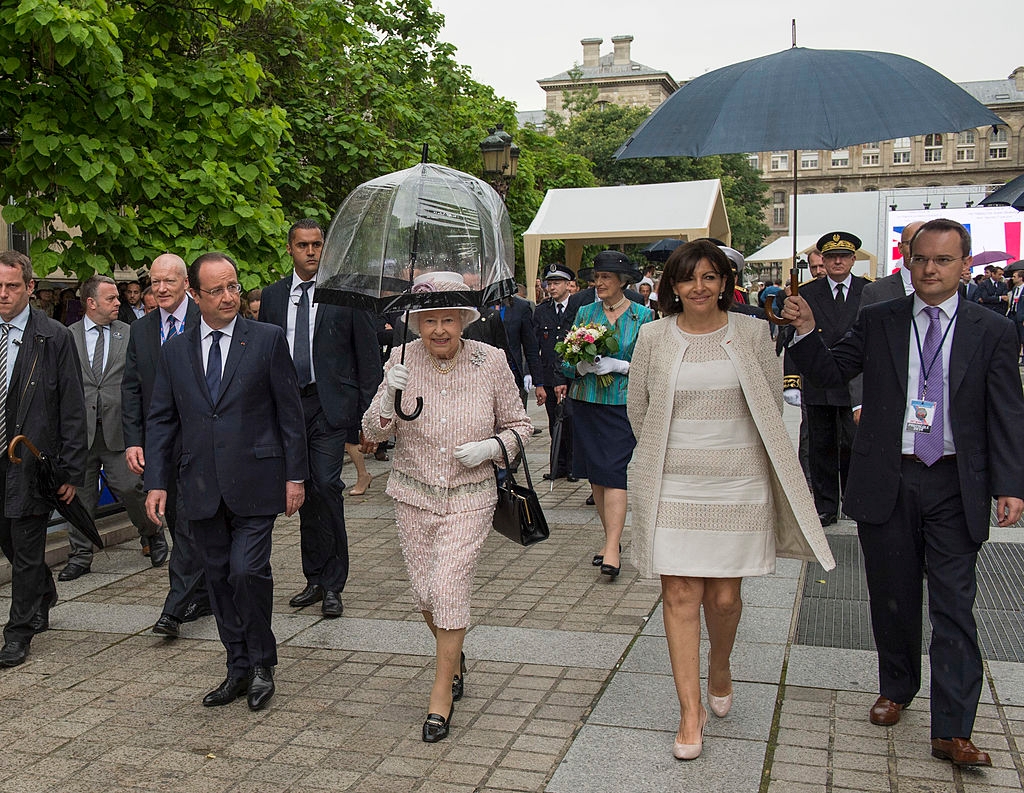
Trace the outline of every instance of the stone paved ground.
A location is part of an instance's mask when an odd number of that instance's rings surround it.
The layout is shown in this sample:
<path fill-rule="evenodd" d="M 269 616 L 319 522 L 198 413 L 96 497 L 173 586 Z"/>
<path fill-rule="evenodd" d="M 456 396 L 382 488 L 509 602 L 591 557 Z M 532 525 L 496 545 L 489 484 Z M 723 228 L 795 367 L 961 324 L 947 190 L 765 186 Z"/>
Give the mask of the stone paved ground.
<path fill-rule="evenodd" d="M 804 566 L 784 561 L 775 576 L 745 582 L 746 608 L 734 662 L 737 697 L 733 715 L 709 724 L 704 757 L 690 764 L 675 762 L 669 753 L 678 716 L 660 621 L 657 583 L 639 580 L 630 562 L 627 528 L 623 574 L 612 584 L 589 565 L 601 530 L 594 510 L 583 505 L 586 488 L 562 481 L 541 497 L 554 532 L 551 540 L 525 552 L 497 535 L 488 539 L 477 573 L 465 698 L 455 708 L 452 737 L 437 745 L 422 744 L 419 735 L 432 675 L 431 637 L 411 607 L 384 483 L 388 464 L 367 461 L 376 478 L 367 496 L 347 499 L 352 565 L 343 619 L 324 622 L 315 608 L 296 612 L 286 602 L 302 585 L 296 519 L 281 519 L 275 532 L 275 628 L 279 641 L 278 693 L 268 710 L 253 715 L 243 703 L 205 710 L 200 697 L 223 679 L 223 655 L 211 617 L 183 627 L 183 638 L 171 642 L 150 634 L 166 588 L 166 573 L 151 569 L 132 541 L 98 554 L 91 575 L 59 586 L 61 601 L 51 614 L 52 630 L 35 638 L 28 664 L 0 672 L 0 791 L 144 791 L 437 791 L 771 791 L 1020 791 L 1024 777 L 1019 743 L 1024 740 L 1024 669 L 1018 664 L 990 662 L 976 736 L 997 763 L 992 770 L 960 773 L 927 755 L 927 699 L 918 699 L 897 728 L 886 730 L 868 725 L 864 716 L 875 695 L 871 653 L 795 646 L 792 637 Z M 539 479 L 546 452 L 539 437 L 530 455 Z M 9 585 L 0 588 L 0 611 L 9 606 Z"/>

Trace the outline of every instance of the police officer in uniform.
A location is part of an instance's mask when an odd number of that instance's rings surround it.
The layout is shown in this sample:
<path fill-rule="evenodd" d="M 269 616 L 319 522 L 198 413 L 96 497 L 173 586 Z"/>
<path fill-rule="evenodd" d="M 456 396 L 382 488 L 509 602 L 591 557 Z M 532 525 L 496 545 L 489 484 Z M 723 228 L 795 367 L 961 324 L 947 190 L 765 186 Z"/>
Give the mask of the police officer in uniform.
<path fill-rule="evenodd" d="M 540 355 L 541 365 L 545 384 L 549 384 L 544 403 L 549 420 L 549 433 L 554 426 L 559 406 L 563 409 L 561 444 L 555 469 L 544 475 L 544 479 L 556 479 L 565 476 L 571 481 L 577 481 L 571 474 L 572 435 L 570 403 L 566 398 L 567 387 L 566 378 L 560 373 L 559 358 L 553 346 L 564 337 L 572 326 L 576 311 L 575 305 L 570 310 L 570 299 L 569 284 L 576 280 L 576 274 L 562 263 L 552 263 L 545 270 L 542 277 L 547 281 L 549 298 L 537 306 L 533 314 L 533 323 Z"/>

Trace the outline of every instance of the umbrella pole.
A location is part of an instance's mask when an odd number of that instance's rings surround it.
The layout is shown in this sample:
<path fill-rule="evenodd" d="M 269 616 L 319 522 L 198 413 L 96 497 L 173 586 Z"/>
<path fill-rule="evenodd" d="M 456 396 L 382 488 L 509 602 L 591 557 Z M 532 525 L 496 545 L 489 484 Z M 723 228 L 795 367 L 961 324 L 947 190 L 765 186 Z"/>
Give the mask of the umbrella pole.
<path fill-rule="evenodd" d="M 793 187 L 792 196 L 793 200 L 792 215 L 793 222 L 792 227 L 792 260 L 790 276 L 790 290 L 792 295 L 798 295 L 799 278 L 797 264 L 798 247 L 797 242 L 797 225 L 798 217 L 797 210 L 798 164 L 797 160 L 798 150 L 793 149 Z M 779 317 L 773 311 L 772 301 L 765 301 L 765 311 L 769 321 L 776 325 L 782 326 L 790 324 L 791 320 Z M 795 20 L 794 22 L 794 36 L 795 34 Z"/>

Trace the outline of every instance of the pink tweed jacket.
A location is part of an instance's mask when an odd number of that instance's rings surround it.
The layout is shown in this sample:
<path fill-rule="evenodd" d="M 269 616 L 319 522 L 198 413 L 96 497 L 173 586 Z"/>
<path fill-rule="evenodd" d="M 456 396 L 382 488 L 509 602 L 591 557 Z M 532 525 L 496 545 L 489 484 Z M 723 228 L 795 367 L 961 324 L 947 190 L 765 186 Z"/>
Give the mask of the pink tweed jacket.
<path fill-rule="evenodd" d="M 394 499 L 441 515 L 490 506 L 496 502 L 496 481 L 489 462 L 472 469 L 465 468 L 453 456 L 455 447 L 467 442 L 483 440 L 498 434 L 511 456 L 518 447 L 510 430 L 517 431 L 525 444 L 532 435 L 532 425 L 524 409 L 504 352 L 481 342 L 466 339 L 454 370 L 447 375 L 434 370 L 422 341 L 417 340 L 406 346 L 405 364 L 410 370 L 409 386 L 403 393 L 402 404 L 406 411 L 410 411 L 418 395 L 424 400 L 423 412 L 413 422 L 395 418 L 380 427 L 380 405 L 387 392 L 386 378 L 362 419 L 362 428 L 367 440 L 380 443 L 394 434 L 395 446 L 392 471 L 385 491 Z M 385 372 L 400 361 L 400 350 L 395 349 L 385 367 Z"/>

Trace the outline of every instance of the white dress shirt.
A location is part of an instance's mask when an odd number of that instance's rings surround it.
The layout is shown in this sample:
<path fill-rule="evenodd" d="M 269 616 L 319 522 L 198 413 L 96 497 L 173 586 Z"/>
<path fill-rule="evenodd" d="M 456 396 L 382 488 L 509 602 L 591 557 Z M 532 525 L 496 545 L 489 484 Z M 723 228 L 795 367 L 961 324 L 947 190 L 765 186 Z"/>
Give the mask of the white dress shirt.
<path fill-rule="evenodd" d="M 26 308 L 9 322 L 10 327 L 8 333 L 8 337 L 7 370 L 6 375 L 8 384 L 10 384 L 13 373 L 24 334 L 30 314 L 30 307 L 26 305 Z"/>
<path fill-rule="evenodd" d="M 842 283 L 843 287 L 843 293 L 844 301 L 849 298 L 849 293 L 852 282 L 852 274 L 848 274 L 844 281 L 836 282 L 829 276 L 828 281 L 833 299 L 836 299 L 837 286 Z"/>
<path fill-rule="evenodd" d="M 293 270 L 293 276 L 289 299 L 286 336 L 293 360 L 295 359 L 294 348 L 295 326 L 298 306 L 302 293 L 301 284 L 305 283 Z M 309 335 L 310 349 L 309 353 L 311 382 L 316 382 L 315 368 L 313 362 L 313 339 L 317 309 L 317 305 L 313 301 L 313 293 L 315 289 L 315 276 L 310 282 L 314 285 L 308 288 L 309 312 Z"/>
<path fill-rule="evenodd" d="M 173 315 L 176 320 L 177 333 L 180 334 L 183 330 L 189 304 L 189 299 L 187 294 L 173 312 L 168 312 L 161 307 L 159 309 L 161 321 L 161 325 L 160 336 L 163 344 L 166 340 L 167 328 L 167 321 L 169 316 Z"/>
<path fill-rule="evenodd" d="M 95 329 L 100 326 L 92 320 L 86 315 L 83 320 L 83 325 L 85 333 L 85 340 L 87 359 L 84 363 L 91 369 L 91 364 L 95 352 L 95 348 L 99 335 Z M 111 329 L 109 325 L 102 326 L 104 330 L 103 336 L 104 342 L 103 359 L 103 370 L 105 371 L 108 365 L 111 336 Z"/>
<path fill-rule="evenodd" d="M 200 323 L 202 366 L 205 374 L 210 351 L 213 343 L 212 334 L 214 330 L 202 318 Z M 237 317 L 234 317 L 230 323 L 219 330 L 223 335 L 219 339 L 221 355 L 221 373 L 223 374 L 230 348 L 230 344 Z"/>
<path fill-rule="evenodd" d="M 959 296 L 959 290 L 939 306 L 940 331 L 945 334 L 951 322 L 953 326 L 949 331 L 941 348 L 941 354 L 943 370 L 943 455 L 956 454 L 953 438 L 949 413 L 949 371 L 950 355 L 956 330 L 955 325 Z M 908 375 L 906 401 L 906 406 L 910 405 L 911 400 L 919 399 L 919 379 L 921 368 L 921 352 L 930 321 L 927 314 L 924 310 L 927 304 L 915 295 L 913 303 L 913 320 L 917 327 L 918 333 L 911 326 L 908 355 Z M 902 439 L 902 454 L 914 454 L 914 439 L 918 433 L 905 429 L 906 421 L 904 417 Z M 921 347 L 917 347 L 919 338 Z"/>

